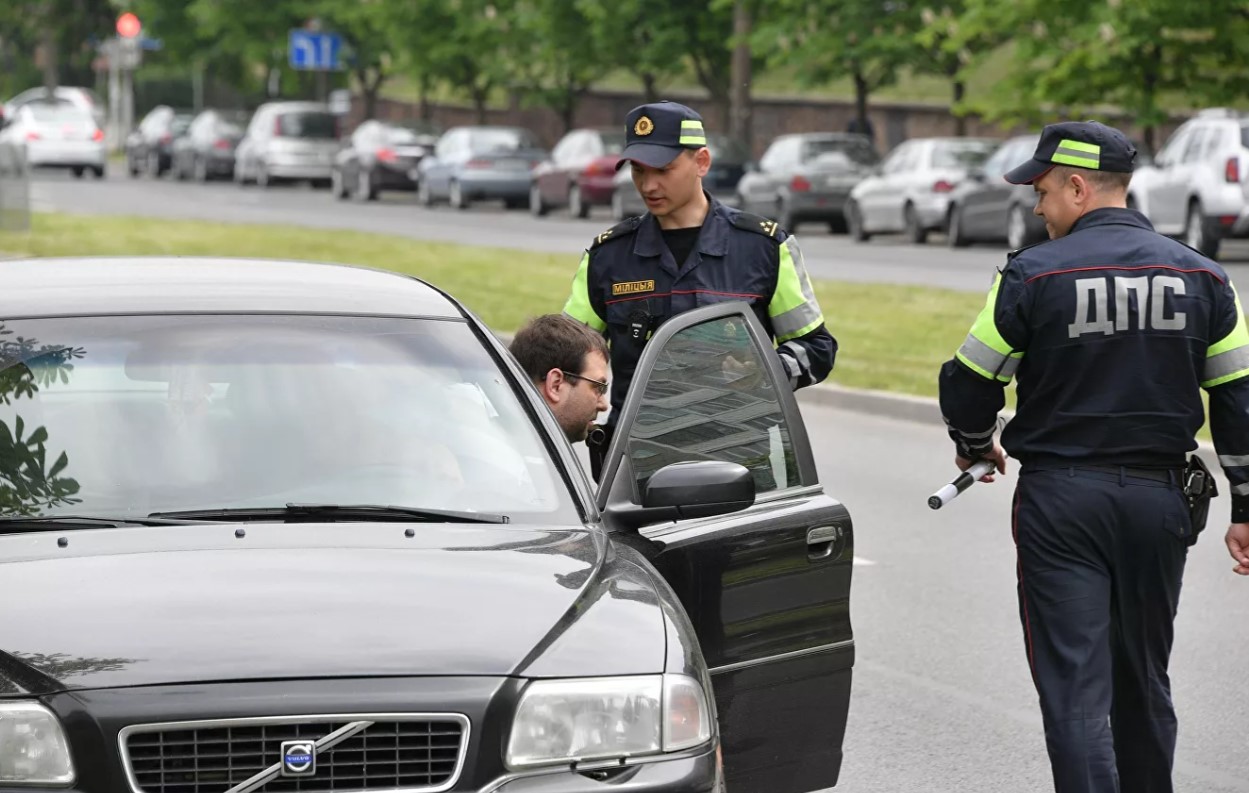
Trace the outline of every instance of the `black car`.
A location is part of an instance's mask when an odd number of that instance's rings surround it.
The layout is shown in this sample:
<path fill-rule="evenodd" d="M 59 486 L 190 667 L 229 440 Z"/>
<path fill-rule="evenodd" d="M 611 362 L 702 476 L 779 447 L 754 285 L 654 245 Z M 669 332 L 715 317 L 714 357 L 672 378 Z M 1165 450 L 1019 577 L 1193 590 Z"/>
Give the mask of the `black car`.
<path fill-rule="evenodd" d="M 551 413 L 493 333 L 454 299 L 416 279 L 379 271 L 288 262 L 157 258 L 8 261 L 0 301 L 0 762 L 5 789 L 44 784 L 77 791 L 526 791 L 814 791 L 838 781 L 855 649 L 848 613 L 854 536 L 848 511 L 823 492 L 793 392 L 765 333 L 746 304 L 726 301 L 675 317 L 655 332 L 636 371 L 598 489 L 593 488 Z"/>
<path fill-rule="evenodd" d="M 421 160 L 433 150 L 439 136 L 437 128 L 423 123 L 400 124 L 370 120 L 360 124 L 334 159 L 331 176 L 333 196 L 344 199 L 351 193 L 360 201 L 374 201 L 382 190 L 415 191 L 419 180 L 417 167 Z"/>
<path fill-rule="evenodd" d="M 232 179 L 235 160 L 235 150 L 244 133 L 250 116 L 245 111 L 210 109 L 201 112 L 190 123 L 185 134 L 174 139 L 172 146 L 172 174 L 179 179 L 193 178 L 200 183 L 212 179 Z"/>
<path fill-rule="evenodd" d="M 149 112 L 134 131 L 127 136 L 124 145 L 127 170 L 130 176 L 134 177 L 145 171 L 151 177 L 159 177 L 171 168 L 174 141 L 186 133 L 194 117 L 193 113 L 177 111 L 167 105 L 159 105 Z"/>

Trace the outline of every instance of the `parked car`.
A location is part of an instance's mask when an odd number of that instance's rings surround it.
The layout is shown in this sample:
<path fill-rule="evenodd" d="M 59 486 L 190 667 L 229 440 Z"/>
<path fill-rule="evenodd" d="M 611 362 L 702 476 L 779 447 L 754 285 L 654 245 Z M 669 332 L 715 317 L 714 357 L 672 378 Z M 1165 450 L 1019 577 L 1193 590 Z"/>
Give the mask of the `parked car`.
<path fill-rule="evenodd" d="M 423 159 L 419 166 L 418 202 L 427 207 L 445 199 L 454 208 L 465 209 L 475 200 L 502 200 L 507 208 L 523 208 L 529 203 L 532 170 L 548 156 L 532 134 L 523 128 L 499 126 L 463 126 L 449 129 L 439 140 L 432 155 Z"/>
<path fill-rule="evenodd" d="M 52 99 L 68 101 L 89 114 L 101 130 L 105 125 L 106 117 L 104 104 L 96 93 L 89 88 L 69 86 L 56 86 L 50 97 L 46 88 L 41 85 L 22 92 L 8 100 L 4 105 L 0 116 L 12 117 L 20 107 L 31 102 L 43 102 Z"/>
<path fill-rule="evenodd" d="M 703 180 L 703 189 L 726 205 L 737 205 L 738 199 L 736 188 L 743 175 L 750 154 L 745 146 L 728 136 L 716 133 L 706 133 L 707 145 L 712 156 L 712 165 Z M 613 181 L 612 214 L 615 219 L 620 220 L 647 212 L 645 203 L 640 196 L 632 179 L 631 168 L 626 165 L 617 172 Z"/>
<path fill-rule="evenodd" d="M 173 145 L 175 140 L 185 135 L 194 117 L 192 113 L 180 111 L 166 105 L 158 105 L 145 116 L 138 126 L 126 139 L 124 146 L 127 171 L 133 178 L 144 172 L 155 179 L 170 169 L 172 164 Z"/>
<path fill-rule="evenodd" d="M 852 133 L 801 133 L 781 136 L 772 141 L 757 165 L 750 167 L 737 185 L 740 206 L 747 211 L 776 219 L 780 226 L 793 233 L 801 222 L 812 221 L 827 223 L 832 232 L 845 233 L 844 204 L 851 191 L 881 160 L 870 139 L 864 135 Z"/>
<path fill-rule="evenodd" d="M 549 158 L 538 164 L 533 171 L 530 190 L 529 207 L 534 216 L 542 216 L 552 209 L 567 206 L 571 216 L 578 218 L 588 217 L 592 206 L 607 206 L 611 205 L 617 163 L 625 144 L 625 136 L 619 126 L 605 129 L 578 129 L 568 132 L 552 149 Z"/>
<path fill-rule="evenodd" d="M 339 120 L 326 104 L 314 102 L 282 101 L 266 103 L 257 109 L 236 149 L 234 181 L 242 186 L 252 182 L 264 188 L 285 181 L 309 181 L 315 186 L 330 187 L 334 158 L 339 148 Z"/>
<path fill-rule="evenodd" d="M 79 179 L 89 170 L 97 178 L 103 178 L 107 156 L 104 135 L 91 114 L 77 105 L 65 100 L 23 102 L 5 121 L 0 129 L 0 144 L 7 144 L 24 151 L 27 165 L 38 168 L 67 168 Z"/>
<path fill-rule="evenodd" d="M 1221 109 L 1210 109 L 1201 112 L 1178 128 L 1158 153 L 1152 165 L 1138 166 L 1129 190 L 1129 202 L 1146 214 L 1158 232 L 1183 239 L 1185 243 L 1211 257 L 1217 257 L 1223 239 L 1249 237 L 1249 114 Z"/>
<path fill-rule="evenodd" d="M 368 120 L 358 126 L 335 157 L 331 174 L 331 191 L 335 198 L 346 198 L 350 192 L 360 201 L 374 201 L 382 190 L 415 190 L 419 177 L 417 167 L 422 159 L 432 151 L 439 136 L 435 128 L 421 123 L 401 124 Z"/>
<path fill-rule="evenodd" d="M 913 243 L 923 243 L 931 231 L 944 229 L 948 214 L 950 195 L 971 169 L 981 165 L 998 145 L 997 141 L 978 138 L 954 137 L 950 138 L 923 138 L 906 141 L 894 149 L 880 165 L 878 173 L 868 176 L 852 189 L 846 211 L 848 230 L 855 241 L 863 241 L 877 233 L 904 232 Z"/>
<path fill-rule="evenodd" d="M 796 398 L 764 328 L 742 301 L 717 303 L 672 318 L 656 331 L 637 366 L 598 488 L 593 487 L 553 415 L 492 330 L 442 290 L 397 273 L 295 262 L 129 258 L 7 261 L 1 290 L 0 425 L 20 453 L 0 456 L 0 710 L 6 785 L 171 793 L 182 790 L 539 791 L 815 791 L 838 781 L 855 653 L 849 602 L 854 542 L 850 513 L 823 491 Z"/>
<path fill-rule="evenodd" d="M 172 172 L 177 179 L 193 178 L 198 182 L 204 182 L 216 178 L 233 178 L 236 148 L 242 138 L 250 116 L 244 111 L 209 109 L 203 111 L 192 120 L 185 135 L 174 139 L 172 150 Z"/>
<path fill-rule="evenodd" d="M 1039 141 L 1039 134 L 1016 136 L 1002 143 L 982 165 L 969 170 L 966 178 L 959 183 L 950 194 L 947 226 L 947 243 L 953 247 L 962 247 L 978 241 L 1005 241 L 1013 250 L 1045 240 L 1047 235 L 1044 220 L 1034 214 L 1036 195 L 1032 185 L 1014 185 L 1005 181 L 1004 174 L 1031 158 Z"/>

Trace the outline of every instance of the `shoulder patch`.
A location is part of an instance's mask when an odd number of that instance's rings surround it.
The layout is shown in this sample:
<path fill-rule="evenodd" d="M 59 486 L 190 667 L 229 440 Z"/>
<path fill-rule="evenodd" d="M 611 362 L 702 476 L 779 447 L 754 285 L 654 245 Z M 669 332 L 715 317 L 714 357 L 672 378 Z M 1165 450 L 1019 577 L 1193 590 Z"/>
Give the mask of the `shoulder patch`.
<path fill-rule="evenodd" d="M 626 219 L 596 236 L 590 246 L 589 250 L 592 250 L 610 241 L 628 236 L 634 233 L 641 225 L 644 216 L 634 216 Z"/>
<path fill-rule="evenodd" d="M 785 236 L 785 230 L 780 227 L 777 221 L 746 212 L 739 211 L 733 214 L 731 222 L 736 228 L 757 233 L 772 238 L 778 242 L 782 241 Z"/>

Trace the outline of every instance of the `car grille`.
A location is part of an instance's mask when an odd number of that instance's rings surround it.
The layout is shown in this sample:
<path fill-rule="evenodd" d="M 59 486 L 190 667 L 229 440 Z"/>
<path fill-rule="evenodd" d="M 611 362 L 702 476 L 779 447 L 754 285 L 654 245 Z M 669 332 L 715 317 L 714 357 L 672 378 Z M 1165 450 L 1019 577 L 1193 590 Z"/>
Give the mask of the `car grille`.
<path fill-rule="evenodd" d="M 222 793 L 268 770 L 272 779 L 247 789 L 267 793 L 331 791 L 436 791 L 449 789 L 458 777 L 467 740 L 468 720 L 458 715 L 413 717 L 389 716 L 337 716 L 325 718 L 292 718 L 254 719 L 138 726 L 123 731 L 121 741 L 131 775 L 132 788 L 141 793 Z M 314 775 L 288 778 L 279 774 L 283 742 L 297 740 L 318 741 L 346 726 L 372 722 L 340 742 L 317 750 Z"/>

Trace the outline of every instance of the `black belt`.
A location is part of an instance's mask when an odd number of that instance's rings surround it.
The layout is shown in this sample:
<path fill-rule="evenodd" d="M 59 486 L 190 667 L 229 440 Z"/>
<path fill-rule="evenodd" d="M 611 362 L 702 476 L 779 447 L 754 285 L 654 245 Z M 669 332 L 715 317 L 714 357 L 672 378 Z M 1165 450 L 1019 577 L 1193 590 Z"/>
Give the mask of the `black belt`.
<path fill-rule="evenodd" d="M 1162 483 L 1173 483 L 1179 485 L 1183 483 L 1183 468 L 1143 468 L 1127 466 L 1105 465 L 1076 465 L 1058 467 L 1050 470 L 1062 470 L 1062 468 L 1069 468 L 1079 471 L 1086 471 L 1139 478 Z"/>

